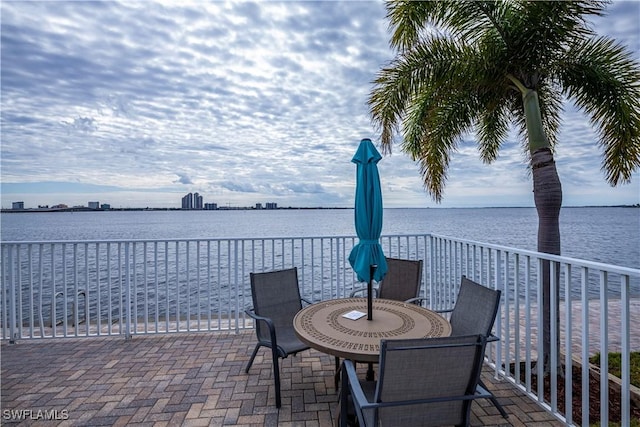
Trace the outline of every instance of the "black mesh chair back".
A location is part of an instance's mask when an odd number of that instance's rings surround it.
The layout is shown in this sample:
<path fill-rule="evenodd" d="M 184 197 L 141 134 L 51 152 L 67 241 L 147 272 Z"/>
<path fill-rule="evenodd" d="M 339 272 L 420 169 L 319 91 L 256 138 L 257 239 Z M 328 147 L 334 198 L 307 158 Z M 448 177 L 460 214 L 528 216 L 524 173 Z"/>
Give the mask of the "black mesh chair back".
<path fill-rule="evenodd" d="M 501 294 L 500 290 L 494 290 L 481 285 L 471 280 L 463 275 L 458 296 L 449 320 L 452 328 L 452 335 L 462 335 L 481 334 L 486 336 L 490 336 L 496 317 L 499 306 L 500 298 Z"/>
<path fill-rule="evenodd" d="M 388 270 L 380 284 L 378 294 L 380 298 L 402 301 L 406 301 L 417 297 L 421 282 L 423 264 L 423 260 L 411 260 L 392 258 L 386 258 Z"/>
<path fill-rule="evenodd" d="M 278 332 L 289 329 L 293 330 L 292 322 L 295 315 L 302 307 L 296 268 L 260 273 L 250 273 L 253 307 L 255 314 L 270 319 Z M 258 339 L 270 341 L 269 328 L 262 322 L 257 322 L 256 326 Z"/>
<path fill-rule="evenodd" d="M 480 335 L 468 336 L 403 340 L 382 340 L 381 347 L 379 379 L 372 390 L 372 386 L 348 373 L 350 368 L 345 369 L 352 396 L 353 411 L 357 414 L 360 424 L 367 426 L 389 425 L 406 427 L 419 426 L 469 425 L 472 399 L 488 397 L 475 392 L 479 380 L 485 343 L 484 337 Z M 353 366 L 352 361 L 345 361 L 344 366 Z"/>
<path fill-rule="evenodd" d="M 399 301 L 417 300 L 422 278 L 423 261 L 393 258 L 386 258 L 388 270 L 378 288 L 374 288 L 375 297 Z M 363 287 L 352 290 L 350 297 L 359 296 L 366 296 L 365 292 L 368 289 Z"/>

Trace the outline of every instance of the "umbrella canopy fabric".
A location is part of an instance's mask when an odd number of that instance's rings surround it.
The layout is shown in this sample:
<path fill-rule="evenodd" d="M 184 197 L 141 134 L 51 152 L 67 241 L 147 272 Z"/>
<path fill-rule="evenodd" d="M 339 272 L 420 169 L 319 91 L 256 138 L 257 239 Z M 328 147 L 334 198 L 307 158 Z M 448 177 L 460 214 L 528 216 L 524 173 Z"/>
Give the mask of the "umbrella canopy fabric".
<path fill-rule="evenodd" d="M 352 160 L 357 166 L 355 201 L 355 227 L 359 242 L 352 250 L 349 257 L 349 262 L 356 273 L 359 281 L 368 282 L 372 279 L 376 281 L 381 281 L 387 271 L 387 263 L 379 240 L 382 229 L 383 211 L 382 195 L 377 164 L 382 157 L 369 138 L 363 139 L 360 144 Z M 371 265 L 378 265 L 371 278 Z"/>

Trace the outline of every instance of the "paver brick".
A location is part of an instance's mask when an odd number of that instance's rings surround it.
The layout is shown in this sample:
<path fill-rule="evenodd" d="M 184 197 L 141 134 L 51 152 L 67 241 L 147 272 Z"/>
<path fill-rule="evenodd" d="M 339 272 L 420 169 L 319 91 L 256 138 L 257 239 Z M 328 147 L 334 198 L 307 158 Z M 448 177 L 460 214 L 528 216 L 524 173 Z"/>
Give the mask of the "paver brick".
<path fill-rule="evenodd" d="M 334 358 L 311 349 L 281 361 L 282 407 L 278 410 L 275 406 L 275 393 L 270 352 L 265 349 L 260 351 L 249 373 L 245 374 L 244 369 L 255 344 L 255 334 L 244 333 L 191 333 L 135 336 L 129 342 L 117 337 L 100 337 L 38 341 L 24 341 L 17 344 L 1 343 L 2 409 L 68 410 L 69 420 L 60 422 L 60 426 L 125 425 L 152 426 L 200 426 L 204 425 L 329 427 L 333 425 L 338 398 L 334 385 Z M 558 426 L 563 424 L 508 382 L 495 380 L 493 371 L 487 369 L 483 376 L 486 385 L 494 391 L 510 416 L 509 420 L 503 419 L 488 400 L 475 401 L 472 406 L 473 425 Z"/>

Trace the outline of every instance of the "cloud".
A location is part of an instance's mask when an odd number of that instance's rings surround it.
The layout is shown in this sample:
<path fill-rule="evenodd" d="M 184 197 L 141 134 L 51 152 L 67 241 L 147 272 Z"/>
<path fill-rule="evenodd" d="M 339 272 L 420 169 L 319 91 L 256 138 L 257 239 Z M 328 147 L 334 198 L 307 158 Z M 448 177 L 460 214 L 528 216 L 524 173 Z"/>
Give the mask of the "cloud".
<path fill-rule="evenodd" d="M 181 184 L 193 184 L 193 181 L 186 175 L 178 173 L 178 175 L 179 179 L 176 181 L 173 182 L 177 182 Z"/>
<path fill-rule="evenodd" d="M 377 138 L 366 103 L 373 79 L 380 67 L 392 59 L 384 2 L 123 2 L 0 2 L 1 29 L 2 181 L 17 184 L 59 183 L 39 193 L 2 193 L 2 206 L 10 206 L 15 197 L 24 197 L 26 205 L 74 202 L 47 198 L 72 196 L 65 183 L 83 183 L 114 200 L 99 199 L 116 206 L 132 202 L 147 206 L 180 206 L 180 197 L 189 191 L 199 191 L 207 200 L 221 204 L 246 205 L 277 199 L 280 204 L 296 206 L 351 206 L 356 171 L 350 161 L 362 137 Z M 516 203 L 531 206 L 530 184 L 520 147 L 515 136 L 503 148 L 497 161 L 487 167 L 480 160 L 471 137 L 453 154 L 442 206 L 488 204 L 513 198 L 514 191 L 524 191 Z M 613 189 L 603 184 L 596 138 L 583 114 L 568 105 L 558 150 L 560 172 L 572 199 L 597 204 L 621 200 L 638 203 L 637 173 L 632 185 Z M 423 189 L 418 166 L 397 148 L 380 163 L 386 206 L 436 206 Z M 638 51 L 638 2 L 612 2 L 609 16 L 594 21 L 596 31 L 614 36 Z M 86 200 L 85 193 L 78 193 L 78 201 Z"/>
<path fill-rule="evenodd" d="M 233 192 L 248 193 L 258 193 L 258 189 L 252 184 L 226 181 L 220 184 L 225 189 Z"/>

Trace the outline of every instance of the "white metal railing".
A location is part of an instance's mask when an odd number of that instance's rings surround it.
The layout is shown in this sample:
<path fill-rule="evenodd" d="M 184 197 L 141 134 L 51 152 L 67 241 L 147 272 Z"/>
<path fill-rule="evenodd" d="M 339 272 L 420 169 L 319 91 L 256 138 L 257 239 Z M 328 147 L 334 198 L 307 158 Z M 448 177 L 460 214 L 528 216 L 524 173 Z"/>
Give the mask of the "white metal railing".
<path fill-rule="evenodd" d="M 302 295 L 313 302 L 347 296 L 358 284 L 346 258 L 357 240 L 353 235 L 332 237 L 290 237 L 249 239 L 3 242 L 1 246 L 0 267 L 1 280 L 0 319 L 3 340 L 121 335 L 129 339 L 132 335 L 194 331 L 238 331 L 254 327 L 243 311 L 251 305 L 249 273 L 297 266 Z M 382 236 L 381 241 L 386 256 L 425 260 L 421 292 L 432 309 L 448 308 L 454 304 L 462 275 L 503 292 L 501 304 L 494 330 L 501 339 L 487 350 L 487 357 L 497 376 L 506 378 L 569 425 L 576 423 L 572 415 L 572 369 L 566 369 L 562 380 L 552 375 L 548 391 L 534 378 L 543 376 L 543 364 L 535 363 L 544 349 L 536 331 L 542 331 L 542 264 L 550 264 L 552 319 L 559 319 L 551 329 L 551 371 L 575 364 L 582 367 L 583 391 L 588 389 L 589 357 L 598 352 L 605 354 L 613 351 L 622 352 L 621 425 L 628 425 L 630 414 L 630 351 L 640 351 L 640 333 L 630 325 L 640 323 L 640 269 L 633 269 L 429 234 Z M 601 400 L 608 402 L 607 358 L 601 358 L 600 370 Z M 558 408 L 558 392 L 561 380 L 565 382 L 567 408 Z M 588 414 L 589 395 L 582 393 L 581 414 Z M 610 415 L 606 405 L 602 405 L 601 422 L 606 425 Z M 582 425 L 589 425 L 587 417 L 583 417 Z"/>
<path fill-rule="evenodd" d="M 456 285 L 461 274 L 502 292 L 501 304 L 494 330 L 501 340 L 486 352 L 497 376 L 502 376 L 515 384 L 539 403 L 569 425 L 576 423 L 572 416 L 573 386 L 572 369 L 567 368 L 576 364 L 581 367 L 582 390 L 589 390 L 589 358 L 596 353 L 620 352 L 622 357 L 621 392 L 621 409 L 619 414 L 608 414 L 609 390 L 608 366 L 607 357 L 602 357 L 599 368 L 601 412 L 600 425 L 607 426 L 611 415 L 618 415 L 622 426 L 628 426 L 630 421 L 630 351 L 640 351 L 640 333 L 637 328 L 631 329 L 631 325 L 640 323 L 640 270 L 504 247 L 431 235 L 431 254 L 428 260 L 431 303 L 437 308 L 448 305 L 455 294 L 449 287 Z M 550 295 L 551 319 L 557 319 L 551 330 L 550 372 L 563 370 L 564 378 L 550 375 L 550 387 L 546 391 L 541 380 L 534 386 L 534 377 L 543 378 L 543 363 L 537 364 L 538 354 L 543 354 L 543 342 L 537 331 L 543 330 L 542 293 L 538 292 L 542 285 L 542 266 L 548 260 L 550 267 Z M 589 394 L 585 392 L 581 397 L 580 414 L 589 414 Z M 564 383 L 566 407 L 561 409 L 558 405 L 560 380 Z M 581 425 L 589 426 L 589 416 L 582 416 Z"/>

